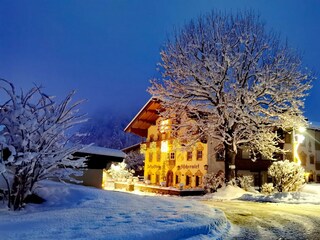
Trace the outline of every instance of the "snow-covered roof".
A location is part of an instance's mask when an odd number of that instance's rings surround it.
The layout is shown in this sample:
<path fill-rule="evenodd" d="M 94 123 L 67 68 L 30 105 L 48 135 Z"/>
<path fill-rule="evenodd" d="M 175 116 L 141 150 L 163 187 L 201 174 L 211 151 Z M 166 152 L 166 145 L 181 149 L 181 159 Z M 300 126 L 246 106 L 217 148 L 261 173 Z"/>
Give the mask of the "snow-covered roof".
<path fill-rule="evenodd" d="M 77 152 L 81 153 L 85 153 L 98 155 L 109 156 L 123 158 L 127 157 L 126 156 L 126 155 L 123 151 L 115 149 L 108 148 L 91 145 L 87 145 L 89 146 L 84 146 L 82 149 L 77 151 Z"/>

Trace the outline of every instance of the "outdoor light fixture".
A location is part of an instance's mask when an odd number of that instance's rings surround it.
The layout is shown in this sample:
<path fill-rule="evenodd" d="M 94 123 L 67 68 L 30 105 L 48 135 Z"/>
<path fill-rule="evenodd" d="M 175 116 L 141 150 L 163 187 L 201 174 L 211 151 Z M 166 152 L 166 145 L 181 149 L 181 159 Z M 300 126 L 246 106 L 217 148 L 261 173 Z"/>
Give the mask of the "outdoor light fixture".
<path fill-rule="evenodd" d="M 299 157 L 298 150 L 300 144 L 302 144 L 305 139 L 305 136 L 301 133 L 303 133 L 307 130 L 306 129 L 305 127 L 299 127 L 298 129 L 298 133 L 295 132 L 295 129 L 293 129 L 293 158 L 294 162 L 299 163 L 297 164 L 301 165 L 301 161 Z"/>
<path fill-rule="evenodd" d="M 161 144 L 161 152 L 167 153 L 169 150 L 168 141 L 162 141 Z"/>

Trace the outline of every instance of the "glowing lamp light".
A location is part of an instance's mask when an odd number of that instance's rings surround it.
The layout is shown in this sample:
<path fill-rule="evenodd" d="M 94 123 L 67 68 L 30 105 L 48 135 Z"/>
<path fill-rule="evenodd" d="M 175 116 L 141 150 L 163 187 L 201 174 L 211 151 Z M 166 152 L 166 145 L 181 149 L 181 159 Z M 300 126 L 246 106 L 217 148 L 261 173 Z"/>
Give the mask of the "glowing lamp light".
<path fill-rule="evenodd" d="M 298 144 L 302 144 L 305 139 L 305 138 L 306 137 L 301 134 L 296 134 L 296 141 Z"/>
<path fill-rule="evenodd" d="M 161 144 L 161 152 L 167 153 L 169 150 L 168 141 L 162 141 Z"/>
<path fill-rule="evenodd" d="M 298 129 L 298 133 L 294 134 L 293 151 L 294 161 L 300 165 L 301 165 L 301 161 L 299 157 L 298 150 L 300 144 L 302 144 L 305 139 L 305 136 L 301 134 L 298 134 L 300 133 L 304 133 L 306 130 L 306 128 L 304 127 L 299 127 Z"/>

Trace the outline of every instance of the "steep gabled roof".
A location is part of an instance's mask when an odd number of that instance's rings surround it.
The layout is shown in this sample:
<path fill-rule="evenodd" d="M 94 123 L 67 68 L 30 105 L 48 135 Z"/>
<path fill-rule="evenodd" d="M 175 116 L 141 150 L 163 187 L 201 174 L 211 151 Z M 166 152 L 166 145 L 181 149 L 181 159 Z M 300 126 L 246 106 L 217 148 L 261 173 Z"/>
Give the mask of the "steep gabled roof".
<path fill-rule="evenodd" d="M 133 133 L 142 137 L 147 137 L 147 132 L 149 127 L 156 124 L 156 121 L 159 117 L 159 111 L 161 110 L 161 106 L 160 101 L 155 99 L 151 98 L 142 108 L 138 113 L 132 120 L 124 130 L 125 132 L 129 132 Z"/>

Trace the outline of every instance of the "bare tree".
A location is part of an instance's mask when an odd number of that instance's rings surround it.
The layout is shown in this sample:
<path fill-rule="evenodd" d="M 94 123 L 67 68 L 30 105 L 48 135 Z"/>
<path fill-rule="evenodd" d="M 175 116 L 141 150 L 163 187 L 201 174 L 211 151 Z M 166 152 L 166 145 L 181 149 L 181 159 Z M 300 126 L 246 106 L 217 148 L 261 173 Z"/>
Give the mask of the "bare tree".
<path fill-rule="evenodd" d="M 300 56 L 291 49 L 287 43 L 283 43 L 278 35 L 268 31 L 260 18 L 251 12 L 240 12 L 235 15 L 213 12 L 192 21 L 180 30 L 175 32 L 173 38 L 168 40 L 160 54 L 162 60 L 159 64 L 162 78 L 153 80 L 149 92 L 157 99 L 161 100 L 165 110 L 161 115 L 165 118 L 173 118 L 172 131 L 176 133 L 182 143 L 188 142 L 193 143 L 200 140 L 211 138 L 221 141 L 225 151 L 225 157 L 226 175 L 229 180 L 235 173 L 235 159 L 238 148 L 246 146 L 253 150 L 253 154 L 260 153 L 271 159 L 275 159 L 274 153 L 282 150 L 278 147 L 279 140 L 275 130 L 279 128 L 286 129 L 305 124 L 302 110 L 307 92 L 311 87 L 312 75 L 302 68 Z"/>
<path fill-rule="evenodd" d="M 1 170 L 1 174 L 5 179 L 10 194 L 8 206 L 16 210 L 21 208 L 24 204 L 27 196 L 33 193 L 39 181 L 52 177 L 57 177 L 60 179 L 66 179 L 72 174 L 78 174 L 73 170 L 84 166 L 84 159 L 72 160 L 71 154 L 79 148 L 75 145 L 69 146 L 66 131 L 74 125 L 83 121 L 83 116 L 78 113 L 78 107 L 81 102 L 70 103 L 75 92 L 70 93 L 61 103 L 57 104 L 52 97 L 47 96 L 40 88 L 34 87 L 25 93 L 21 90 L 18 94 L 13 84 L 1 78 L 0 83 L 0 89 L 4 92 L 7 97 L 7 101 L 0 105 L 0 124 L 4 127 L 1 132 L 0 142 L 4 147 L 10 151 L 10 156 L 0 159 Z"/>

